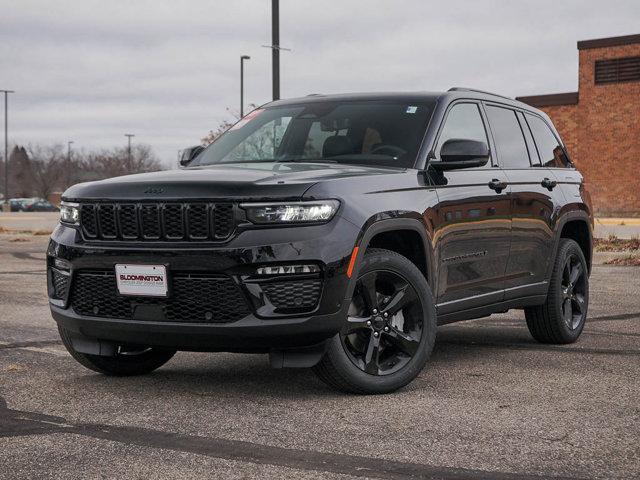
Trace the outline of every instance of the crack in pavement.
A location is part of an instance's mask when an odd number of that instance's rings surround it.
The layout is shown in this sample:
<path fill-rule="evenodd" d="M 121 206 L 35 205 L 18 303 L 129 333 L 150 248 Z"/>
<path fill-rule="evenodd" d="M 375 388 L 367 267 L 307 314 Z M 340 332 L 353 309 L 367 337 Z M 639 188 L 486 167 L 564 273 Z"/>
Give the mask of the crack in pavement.
<path fill-rule="evenodd" d="M 640 356 L 640 350 L 626 349 L 610 349 L 584 348 L 569 348 L 560 346 L 556 347 L 539 344 L 509 343 L 474 341 L 436 340 L 436 345 L 452 345 L 466 347 L 497 348 L 507 350 L 528 350 L 580 354 L 609 355 L 628 356 Z"/>
<path fill-rule="evenodd" d="M 40 347 L 47 346 L 60 345 L 62 341 L 58 340 L 43 340 L 39 341 L 30 341 L 9 343 L 5 343 L 0 341 L 0 350 L 5 349 L 18 349 L 28 347 Z"/>
<path fill-rule="evenodd" d="M 22 274 L 29 275 L 46 275 L 46 270 L 32 270 L 28 271 L 0 271 L 0 275 L 24 275 Z"/>
<path fill-rule="evenodd" d="M 45 252 L 9 252 L 12 256 L 18 259 L 25 260 L 31 260 L 35 261 L 40 262 L 44 261 L 46 258 L 46 254 L 43 253 Z M 38 257 L 34 255 L 36 253 L 43 255 Z"/>
<path fill-rule="evenodd" d="M 12 409 L 8 408 L 6 401 L 0 396 L 0 437 L 17 437 L 31 435 L 45 435 L 61 433 L 72 434 L 147 448 L 155 448 L 195 454 L 228 460 L 285 467 L 300 470 L 315 471 L 373 478 L 398 479 L 497 480 L 540 480 L 545 478 L 577 480 L 577 477 L 565 477 L 536 475 L 435 466 L 345 454 L 286 448 L 215 437 L 203 437 L 139 427 L 73 422 L 60 417 Z"/>
<path fill-rule="evenodd" d="M 598 322 L 606 321 L 623 320 L 633 319 L 637 318 L 640 319 L 640 312 L 633 313 L 618 314 L 608 315 L 604 315 L 592 317 L 588 316 L 586 322 L 588 323 L 593 321 Z"/>

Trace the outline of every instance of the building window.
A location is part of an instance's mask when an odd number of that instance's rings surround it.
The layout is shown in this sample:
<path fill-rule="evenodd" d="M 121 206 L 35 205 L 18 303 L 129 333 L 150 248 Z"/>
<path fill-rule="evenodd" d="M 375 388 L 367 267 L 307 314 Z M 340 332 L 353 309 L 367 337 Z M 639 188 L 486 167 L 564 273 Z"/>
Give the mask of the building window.
<path fill-rule="evenodd" d="M 640 57 L 627 57 L 604 60 L 595 60 L 595 84 L 605 84 L 627 82 L 636 81 L 640 81 Z"/>

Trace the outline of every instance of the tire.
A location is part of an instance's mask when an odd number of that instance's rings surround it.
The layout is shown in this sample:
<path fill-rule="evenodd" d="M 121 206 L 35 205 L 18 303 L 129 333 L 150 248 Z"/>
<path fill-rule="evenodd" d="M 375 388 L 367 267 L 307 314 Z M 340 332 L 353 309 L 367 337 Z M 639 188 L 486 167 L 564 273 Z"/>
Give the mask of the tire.
<path fill-rule="evenodd" d="M 531 334 L 540 343 L 562 344 L 573 343 L 578 339 L 584 327 L 587 315 L 589 295 L 589 281 L 587 264 L 583 253 L 579 245 L 574 240 L 562 238 L 559 245 L 550 282 L 546 301 L 543 305 L 525 308 L 526 323 Z"/>
<path fill-rule="evenodd" d="M 110 376 L 130 376 L 143 375 L 149 373 L 165 364 L 173 357 L 176 352 L 175 350 L 161 350 L 152 348 L 144 349 L 139 353 L 135 352 L 121 353 L 121 347 L 118 348 L 118 353 L 114 356 L 101 356 L 77 352 L 73 347 L 68 331 L 59 325 L 58 328 L 60 336 L 64 345 L 73 358 L 80 364 L 89 369 L 102 374 Z"/>
<path fill-rule="evenodd" d="M 392 392 L 408 384 L 421 372 L 433 350 L 436 333 L 436 315 L 432 294 L 425 278 L 418 268 L 407 258 L 392 251 L 380 249 L 368 249 L 363 259 L 344 329 L 330 340 L 327 351 L 314 370 L 321 380 L 331 387 L 344 392 L 360 394 L 378 394 Z"/>

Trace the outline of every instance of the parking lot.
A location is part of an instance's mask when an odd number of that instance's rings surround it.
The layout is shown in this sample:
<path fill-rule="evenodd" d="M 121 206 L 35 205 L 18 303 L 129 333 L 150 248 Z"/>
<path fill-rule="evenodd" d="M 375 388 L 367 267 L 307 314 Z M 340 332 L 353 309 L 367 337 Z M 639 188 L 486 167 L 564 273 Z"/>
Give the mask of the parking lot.
<path fill-rule="evenodd" d="M 566 346 L 537 345 L 528 334 L 521 311 L 439 328 L 433 359 L 415 382 L 395 394 L 379 396 L 349 396 L 335 393 L 305 370 L 271 370 L 265 355 L 179 353 L 165 366 L 147 377 L 109 378 L 90 372 L 74 362 L 61 345 L 47 306 L 44 263 L 45 236 L 25 236 L 20 242 L 0 237 L 0 478 L 194 478 L 444 478 L 452 479 L 607 478 L 640 478 L 640 267 L 595 266 L 592 275 L 589 320 L 579 343 Z"/>

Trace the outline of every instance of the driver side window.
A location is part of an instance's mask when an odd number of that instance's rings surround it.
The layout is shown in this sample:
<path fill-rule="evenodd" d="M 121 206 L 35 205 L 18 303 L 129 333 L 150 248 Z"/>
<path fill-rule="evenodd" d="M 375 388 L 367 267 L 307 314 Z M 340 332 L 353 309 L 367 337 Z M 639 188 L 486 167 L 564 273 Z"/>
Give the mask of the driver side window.
<path fill-rule="evenodd" d="M 447 140 L 454 139 L 464 139 L 480 141 L 488 145 L 487 135 L 478 105 L 474 103 L 458 103 L 451 108 L 448 113 L 435 150 L 437 158 L 440 158 L 440 151 L 442 146 Z"/>

